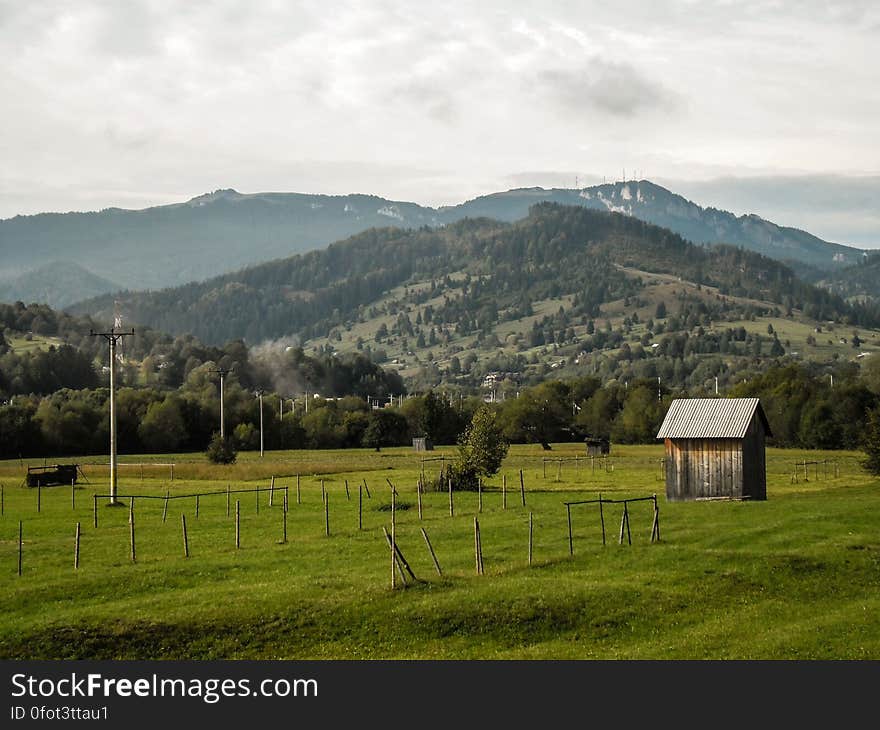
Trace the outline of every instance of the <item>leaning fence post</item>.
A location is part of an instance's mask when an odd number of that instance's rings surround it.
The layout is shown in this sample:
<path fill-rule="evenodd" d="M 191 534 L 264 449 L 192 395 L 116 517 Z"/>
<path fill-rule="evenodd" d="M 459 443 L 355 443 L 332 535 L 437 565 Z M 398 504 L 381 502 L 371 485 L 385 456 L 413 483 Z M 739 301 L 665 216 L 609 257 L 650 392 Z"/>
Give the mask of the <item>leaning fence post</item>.
<path fill-rule="evenodd" d="M 521 468 L 519 471 L 519 475 L 521 490 L 521 503 L 523 507 L 526 506 L 526 501 L 524 485 L 524 480 L 523 471 Z"/>
<path fill-rule="evenodd" d="M 196 495 L 195 500 L 195 517 L 197 518 L 199 517 L 200 503 L 200 499 L 199 495 Z"/>
<path fill-rule="evenodd" d="M 350 495 L 349 484 L 348 479 L 345 479 L 344 481 L 346 497 L 350 502 Z"/>
<path fill-rule="evenodd" d="M 430 554 L 436 571 L 438 575 L 442 577 L 442 571 L 439 563 L 435 553 L 428 537 L 427 533 L 424 528 L 420 528 L 425 542 Z"/>
<path fill-rule="evenodd" d="M 371 499 L 371 494 L 368 487 L 366 479 L 364 477 L 363 482 L 364 489 L 365 491 L 368 499 Z"/>
<path fill-rule="evenodd" d="M 603 501 L 601 493 L 599 493 L 599 504 L 600 518 L 602 534 L 602 543 L 604 547 L 606 544 L 606 538 L 604 517 L 603 506 Z"/>
<path fill-rule="evenodd" d="M 476 575 L 482 575 L 482 569 L 480 551 L 480 546 L 479 525 L 477 517 L 474 517 L 474 541 L 475 557 Z"/>
<path fill-rule="evenodd" d="M 75 543 L 74 568 L 78 569 L 79 565 L 80 551 L 80 544 L 81 528 L 80 521 L 76 523 L 75 539 Z"/>
<path fill-rule="evenodd" d="M 166 489 L 166 493 L 164 501 L 162 520 L 164 524 L 166 522 L 167 514 L 169 499 L 170 491 Z"/>
<path fill-rule="evenodd" d="M 181 513 L 182 521 L 182 535 L 183 539 L 184 551 L 185 558 L 189 557 L 188 537 L 187 532 L 187 527 L 186 522 L 185 513 Z"/>

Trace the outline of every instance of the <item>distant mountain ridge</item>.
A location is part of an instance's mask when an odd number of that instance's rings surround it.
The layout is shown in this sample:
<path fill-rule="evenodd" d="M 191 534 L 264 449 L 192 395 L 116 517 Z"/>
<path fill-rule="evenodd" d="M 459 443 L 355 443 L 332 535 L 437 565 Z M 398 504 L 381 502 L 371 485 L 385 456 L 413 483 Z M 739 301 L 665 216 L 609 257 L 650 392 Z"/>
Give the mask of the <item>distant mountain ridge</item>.
<path fill-rule="evenodd" d="M 791 264 L 827 268 L 856 263 L 862 251 L 844 245 L 826 242 L 804 231 L 778 226 L 755 215 L 741 216 L 712 208 L 704 208 L 658 185 L 643 180 L 607 184 L 578 189 L 525 188 L 482 196 L 461 204 L 435 209 L 417 204 L 358 194 L 334 196 L 293 193 L 265 193 L 243 194 L 231 189 L 217 190 L 180 203 L 137 210 L 112 208 L 90 213 L 43 214 L 0 220 L 0 279 L 15 278 L 58 260 L 75 260 L 94 279 L 47 285 L 39 273 L 23 280 L 27 285 L 16 286 L 16 298 L 40 302 L 48 290 L 54 293 L 56 307 L 120 288 L 132 290 L 159 289 L 198 281 L 260 263 L 323 247 L 371 228 L 384 227 L 415 228 L 445 226 L 467 217 L 488 217 L 508 222 L 524 218 L 533 203 L 552 202 L 622 213 L 667 228 L 698 244 L 730 243 Z"/>
<path fill-rule="evenodd" d="M 272 261 L 202 282 L 154 292 L 131 292 L 78 303 L 71 311 L 106 319 L 113 311 L 117 297 L 127 321 L 176 334 L 189 333 L 212 345 L 240 338 L 251 344 L 290 336 L 300 341 L 329 336 L 334 329 L 348 329 L 381 316 L 376 310 L 381 299 L 390 289 L 431 286 L 432 297 L 439 297 L 435 322 L 463 333 L 484 329 L 506 317 L 520 320 L 536 302 L 568 296 L 579 300 L 578 316 L 598 316 L 598 307 L 612 300 L 635 295 L 642 285 L 625 283 L 624 267 L 683 277 L 692 282 L 717 286 L 722 294 L 768 299 L 787 309 L 802 308 L 818 319 L 855 315 L 843 301 L 798 280 L 788 266 L 757 253 L 729 246 L 700 247 L 663 228 L 620 213 L 543 202 L 533 205 L 530 215 L 511 224 L 487 218 L 469 218 L 441 227 L 371 229 L 323 249 Z M 459 298 L 458 282 L 479 279 L 479 298 Z M 462 286 L 473 294 L 474 286 Z"/>
<path fill-rule="evenodd" d="M 72 261 L 51 261 L 43 266 L 10 279 L 0 279 L 0 301 L 9 303 L 17 301 L 36 302 L 47 304 L 54 308 L 61 309 L 83 299 L 97 296 L 120 289 L 119 285 L 94 273 Z"/>

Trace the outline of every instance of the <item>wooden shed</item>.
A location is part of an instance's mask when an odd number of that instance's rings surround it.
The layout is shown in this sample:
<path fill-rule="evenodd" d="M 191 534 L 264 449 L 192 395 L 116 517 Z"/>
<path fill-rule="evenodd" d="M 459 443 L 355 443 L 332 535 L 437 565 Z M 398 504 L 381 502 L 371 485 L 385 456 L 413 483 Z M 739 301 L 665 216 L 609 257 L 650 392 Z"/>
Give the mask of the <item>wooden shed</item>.
<path fill-rule="evenodd" d="M 673 401 L 656 438 L 665 439 L 665 471 L 667 500 L 682 501 L 711 498 L 766 500 L 765 438 L 772 435 L 758 397 L 733 399 L 678 399 Z"/>
<path fill-rule="evenodd" d="M 608 455 L 610 452 L 610 443 L 609 439 L 602 438 L 586 437 L 584 440 L 586 447 L 586 453 L 590 456 L 597 456 Z"/>

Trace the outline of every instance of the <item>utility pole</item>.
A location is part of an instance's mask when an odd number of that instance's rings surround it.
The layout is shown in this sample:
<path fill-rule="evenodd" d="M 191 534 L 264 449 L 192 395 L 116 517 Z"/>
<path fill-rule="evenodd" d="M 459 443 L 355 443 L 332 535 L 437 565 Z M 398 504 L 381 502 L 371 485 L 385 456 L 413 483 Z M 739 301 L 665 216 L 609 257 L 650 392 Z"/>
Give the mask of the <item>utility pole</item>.
<path fill-rule="evenodd" d="M 110 397 L 109 401 L 110 417 L 110 505 L 122 504 L 117 500 L 117 439 L 115 397 L 116 348 L 119 341 L 124 341 L 124 337 L 134 335 L 134 330 L 127 332 L 118 332 L 112 327 L 109 332 L 96 333 L 90 329 L 90 336 L 102 336 L 109 342 L 110 368 Z"/>
<path fill-rule="evenodd" d="M 225 441 L 224 397 L 224 382 L 225 376 L 233 372 L 233 368 L 226 369 L 219 368 L 209 371 L 220 375 L 220 402 L 221 440 Z"/>
<path fill-rule="evenodd" d="M 718 377 L 716 376 L 715 376 L 715 391 L 716 397 L 719 393 Z"/>
<path fill-rule="evenodd" d="M 264 455 L 264 451 L 263 410 L 263 396 L 264 392 L 261 388 L 256 394 L 259 399 L 259 406 L 260 436 L 260 455 L 261 459 Z"/>

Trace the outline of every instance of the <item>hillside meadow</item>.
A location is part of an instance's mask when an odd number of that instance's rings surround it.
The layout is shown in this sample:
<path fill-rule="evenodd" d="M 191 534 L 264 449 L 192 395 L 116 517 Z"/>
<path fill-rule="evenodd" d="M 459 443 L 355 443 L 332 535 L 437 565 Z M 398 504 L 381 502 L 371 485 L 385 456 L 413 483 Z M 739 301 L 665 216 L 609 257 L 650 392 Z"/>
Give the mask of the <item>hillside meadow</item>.
<path fill-rule="evenodd" d="M 107 468 L 93 458 L 76 459 L 86 476 L 73 491 L 68 487 L 24 488 L 25 461 L 0 462 L 4 509 L 0 522 L 0 659 L 98 659 L 880 659 L 880 481 L 861 470 L 859 453 L 768 450 L 768 501 L 666 503 L 660 470 L 661 446 L 616 447 L 609 463 L 584 457 L 582 444 L 555 444 L 550 452 L 533 445 L 512 447 L 500 474 L 486 482 L 479 515 L 477 492 L 455 492 L 452 517 L 447 492 L 424 493 L 420 521 L 416 485 L 421 468 L 432 477 L 455 449 L 443 448 L 420 455 L 408 449 L 242 453 L 231 467 L 209 465 L 201 454 L 121 457 L 119 492 L 126 506 L 114 508 L 99 500 L 97 529 L 93 523 L 93 495 L 107 493 Z M 651 544 L 651 502 L 629 505 L 632 545 L 618 544 L 621 504 L 604 505 L 607 543 L 604 547 L 596 505 L 572 506 L 573 555 L 569 554 L 566 502 L 595 498 L 599 492 L 612 499 L 658 495 L 661 541 Z M 390 527 L 389 479 L 397 487 L 396 542 L 419 580 L 391 591 L 391 557 L 381 527 Z M 128 494 L 154 498 L 135 498 L 136 563 L 130 561 Z M 479 518 L 485 574 L 475 574 L 474 516 Z M 276 488 L 271 507 L 269 491 L 231 493 L 228 518 L 226 490 L 268 488 L 274 475 Z M 443 574 L 437 575 L 419 528 L 428 533 Z M 80 567 L 74 571 L 75 523 L 81 524 Z M 792 480 L 796 461 L 824 462 Z M 240 502 L 241 547 L 235 548 L 235 500 Z M 283 542 L 283 488 L 288 493 L 287 542 Z M 23 530 L 22 575 L 17 575 L 19 520 Z M 533 562 L 528 564 L 529 513 L 533 518 Z M 184 556 L 181 515 L 186 515 L 189 557 Z M 518 471 L 523 470 L 526 506 L 522 505 Z M 321 492 L 328 496 L 329 537 Z M 357 529 L 360 497 L 363 529 Z"/>

